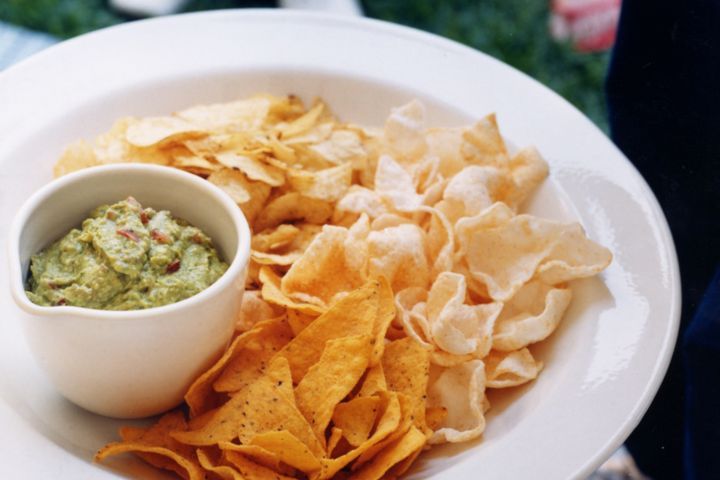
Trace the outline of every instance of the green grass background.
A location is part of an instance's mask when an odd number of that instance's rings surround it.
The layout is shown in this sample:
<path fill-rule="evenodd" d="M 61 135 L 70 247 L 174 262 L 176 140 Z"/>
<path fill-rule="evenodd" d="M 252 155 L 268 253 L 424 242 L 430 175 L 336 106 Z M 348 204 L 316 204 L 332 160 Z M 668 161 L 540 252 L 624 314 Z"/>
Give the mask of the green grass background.
<path fill-rule="evenodd" d="M 411 26 L 447 37 L 485 52 L 515 67 L 542 82 L 570 101 L 593 120 L 602 130 L 607 130 L 603 84 L 609 53 L 578 54 L 569 44 L 559 44 L 551 39 L 548 33 L 548 0 L 363 0 L 362 4 L 367 16 Z M 0 0 L 0 19 L 36 30 L 45 31 L 61 38 L 67 38 L 100 28 L 132 20 L 111 10 L 105 0 Z M 272 1 L 214 0 L 191 0 L 184 10 L 191 11 L 226 8 L 274 6 Z"/>

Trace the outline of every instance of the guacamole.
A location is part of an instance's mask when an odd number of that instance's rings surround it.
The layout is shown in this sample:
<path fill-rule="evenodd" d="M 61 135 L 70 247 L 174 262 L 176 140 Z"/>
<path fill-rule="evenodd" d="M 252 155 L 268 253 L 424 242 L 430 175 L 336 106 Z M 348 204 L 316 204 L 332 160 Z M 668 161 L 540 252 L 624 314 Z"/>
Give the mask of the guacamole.
<path fill-rule="evenodd" d="M 124 201 L 96 208 L 82 224 L 82 229 L 73 229 L 65 236 L 31 258 L 27 295 L 34 304 L 46 306 L 67 305 L 106 310 L 133 310 L 160 306 L 180 301 L 200 292 L 216 281 L 227 270 L 227 264 L 220 260 L 210 238 L 199 229 L 163 210 L 159 211 L 142 207 L 134 198 L 130 197 Z"/>

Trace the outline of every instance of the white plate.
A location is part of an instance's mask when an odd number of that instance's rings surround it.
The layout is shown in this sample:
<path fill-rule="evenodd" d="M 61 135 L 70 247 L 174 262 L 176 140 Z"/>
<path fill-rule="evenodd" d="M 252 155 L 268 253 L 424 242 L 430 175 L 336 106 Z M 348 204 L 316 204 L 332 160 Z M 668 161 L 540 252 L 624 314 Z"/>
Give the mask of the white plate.
<path fill-rule="evenodd" d="M 680 305 L 678 265 L 665 219 L 648 187 L 628 161 L 594 125 L 561 98 L 528 77 L 483 54 L 439 37 L 380 22 L 310 14 L 267 11 L 229 11 L 173 17 L 129 24 L 81 37 L 51 48 L 0 75 L 0 237 L 4 243 L 8 222 L 22 201 L 51 177 L 51 166 L 67 142 L 106 131 L 117 116 L 166 113 L 196 103 L 231 99 L 262 91 L 324 97 L 341 117 L 362 123 L 380 124 L 390 108 L 417 96 L 428 105 L 430 125 L 462 124 L 489 112 L 497 112 L 503 133 L 517 145 L 536 145 L 551 165 L 551 178 L 535 198 L 531 210 L 547 216 L 580 219 L 590 237 L 611 248 L 616 258 L 601 278 L 577 282 L 571 311 L 552 340 L 534 350 L 547 366 L 536 382 L 494 398 L 486 432 L 480 443 L 437 449 L 415 467 L 415 477 L 467 478 L 482 474 L 483 478 L 581 478 L 588 475 L 624 440 L 646 410 L 665 372 L 676 337 Z M 115 472 L 91 463 L 93 451 L 114 437 L 118 422 L 88 414 L 61 399 L 41 375 L 29 355 L 8 293 L 6 275 L 0 275 L 0 426 L 0 475 L 12 478 L 113 478 Z M 2 244 L 0 266 L 6 261 Z"/>

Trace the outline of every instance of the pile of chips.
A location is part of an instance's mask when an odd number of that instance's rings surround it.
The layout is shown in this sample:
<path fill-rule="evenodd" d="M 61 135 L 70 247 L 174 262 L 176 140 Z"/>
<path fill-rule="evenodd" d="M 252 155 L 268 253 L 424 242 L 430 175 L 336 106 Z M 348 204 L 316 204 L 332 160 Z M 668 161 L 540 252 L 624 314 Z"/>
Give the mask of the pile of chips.
<path fill-rule="evenodd" d="M 523 203 L 547 175 L 547 165 L 533 147 L 509 153 L 492 114 L 467 127 L 426 128 L 423 105 L 415 101 L 393 110 L 381 130 L 339 122 L 319 99 L 307 110 L 297 98 L 261 95 L 235 102 L 194 107 L 165 118 L 123 119 L 92 145 L 82 141 L 69 146 L 56 166 L 56 175 L 98 164 L 121 162 L 152 162 L 199 174 L 227 192 L 244 212 L 253 229 L 251 261 L 237 337 L 218 363 L 196 381 L 185 397 L 189 413 L 171 412 L 150 429 L 125 428 L 122 442 L 108 445 L 97 458 L 132 450 L 153 465 L 175 471 L 185 478 L 202 478 L 203 471 L 218 478 L 393 478 L 403 473 L 426 445 L 470 440 L 482 434 L 489 405 L 485 390 L 517 386 L 536 378 L 542 366 L 528 347 L 554 332 L 571 300 L 570 280 L 597 274 L 611 262 L 610 251 L 588 239 L 579 224 L 557 222 L 519 213 Z"/>

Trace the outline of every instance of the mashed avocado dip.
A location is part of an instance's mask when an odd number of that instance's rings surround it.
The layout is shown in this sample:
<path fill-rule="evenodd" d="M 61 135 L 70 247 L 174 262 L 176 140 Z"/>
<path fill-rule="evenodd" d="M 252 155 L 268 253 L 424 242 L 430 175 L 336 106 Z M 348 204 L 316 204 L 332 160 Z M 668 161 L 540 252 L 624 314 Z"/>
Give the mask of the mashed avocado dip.
<path fill-rule="evenodd" d="M 227 268 L 227 264 L 220 260 L 210 238 L 199 229 L 178 218 L 173 217 L 170 212 L 143 208 L 134 198 L 130 197 L 124 201 L 96 208 L 82 224 L 82 230 L 73 229 L 67 235 L 32 257 L 27 295 L 32 302 L 44 306 L 67 305 L 106 310 L 133 310 L 160 306 L 180 301 L 202 291 L 216 281 Z"/>

